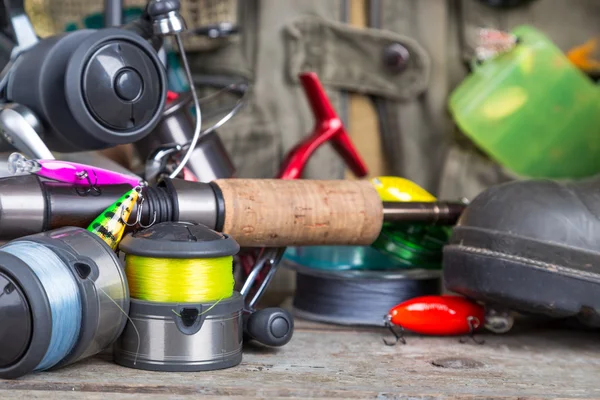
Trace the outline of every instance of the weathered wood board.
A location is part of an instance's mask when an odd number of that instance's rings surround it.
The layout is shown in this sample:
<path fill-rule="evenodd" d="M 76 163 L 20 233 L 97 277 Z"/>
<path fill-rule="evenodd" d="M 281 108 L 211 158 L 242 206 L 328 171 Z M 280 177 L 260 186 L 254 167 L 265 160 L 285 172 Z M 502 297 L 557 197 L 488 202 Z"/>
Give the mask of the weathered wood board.
<path fill-rule="evenodd" d="M 569 331 L 563 328 L 526 328 L 504 336 L 480 335 L 487 341 L 482 346 L 469 341 L 462 345 L 457 338 L 433 338 L 407 336 L 407 345 L 384 346 L 382 339 L 386 332 L 379 329 L 353 329 L 298 321 L 295 336 L 287 346 L 279 349 L 246 347 L 242 365 L 227 370 L 199 373 L 155 373 L 123 368 L 112 363 L 108 353 L 54 372 L 38 373 L 14 381 L 0 380 L 0 398 L 24 398 L 67 399 L 76 398 L 103 399 L 116 396 L 127 398 L 179 398 L 201 395 L 206 398 L 364 398 L 385 399 L 408 398 L 428 399 L 439 398 L 600 398 L 600 335 L 596 332 Z"/>

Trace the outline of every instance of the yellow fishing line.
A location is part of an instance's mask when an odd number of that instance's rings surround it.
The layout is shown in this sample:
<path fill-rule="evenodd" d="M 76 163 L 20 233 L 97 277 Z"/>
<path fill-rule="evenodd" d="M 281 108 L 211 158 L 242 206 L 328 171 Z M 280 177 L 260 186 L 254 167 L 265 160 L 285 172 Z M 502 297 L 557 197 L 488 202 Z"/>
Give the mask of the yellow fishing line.
<path fill-rule="evenodd" d="M 133 255 L 126 255 L 126 273 L 132 298 L 153 302 L 194 302 L 198 303 L 215 301 L 233 296 L 234 280 L 232 269 L 233 256 L 204 259 L 177 259 L 151 258 Z"/>

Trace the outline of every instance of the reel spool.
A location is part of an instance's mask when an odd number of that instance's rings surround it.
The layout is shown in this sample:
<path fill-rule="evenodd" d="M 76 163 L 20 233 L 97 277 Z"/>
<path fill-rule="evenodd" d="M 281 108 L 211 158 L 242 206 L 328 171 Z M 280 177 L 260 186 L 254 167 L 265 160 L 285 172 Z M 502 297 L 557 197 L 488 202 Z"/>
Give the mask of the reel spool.
<path fill-rule="evenodd" d="M 0 327 L 0 378 L 17 378 L 32 372 L 52 369 L 68 365 L 98 353 L 112 344 L 124 329 L 129 307 L 129 297 L 128 288 L 122 265 L 114 252 L 96 235 L 81 228 L 67 227 L 14 240 L 0 247 L 0 313 L 2 320 Z"/>
<path fill-rule="evenodd" d="M 319 322 L 343 325 L 376 326 L 385 326 L 384 318 L 388 311 L 396 305 L 412 298 L 427 295 L 439 294 L 441 290 L 441 271 L 416 269 L 382 270 L 320 270 L 297 264 L 288 260 L 286 265 L 296 271 L 296 292 L 293 302 L 293 312 L 295 316 L 308 320 Z"/>
<path fill-rule="evenodd" d="M 131 295 L 130 317 L 136 327 L 129 322 L 115 347 L 115 362 L 126 367 L 157 371 L 201 371 L 227 368 L 240 364 L 242 357 L 243 327 L 242 319 L 243 297 L 233 290 L 233 257 L 239 250 L 239 245 L 231 237 L 214 231 L 202 225 L 180 222 L 164 222 L 127 236 L 120 244 L 120 250 L 125 253 L 126 271 L 129 280 Z"/>
<path fill-rule="evenodd" d="M 371 246 L 383 254 L 391 258 L 398 267 L 409 268 L 419 268 L 437 270 L 441 270 L 442 266 L 443 251 L 443 246 L 447 243 L 451 233 L 451 229 L 444 226 L 433 226 L 425 224 L 414 223 L 398 224 L 384 224 L 383 229 L 378 237 Z"/>

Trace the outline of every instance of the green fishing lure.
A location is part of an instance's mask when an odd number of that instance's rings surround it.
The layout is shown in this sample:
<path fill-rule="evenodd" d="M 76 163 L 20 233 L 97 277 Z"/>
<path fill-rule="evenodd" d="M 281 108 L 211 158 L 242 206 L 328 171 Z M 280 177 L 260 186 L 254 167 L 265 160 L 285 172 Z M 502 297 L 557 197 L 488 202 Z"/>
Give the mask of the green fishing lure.
<path fill-rule="evenodd" d="M 127 192 L 114 203 L 103 211 L 88 227 L 87 230 L 97 235 L 115 251 L 125 231 L 126 224 L 131 214 L 140 195 L 140 188 L 135 188 Z"/>

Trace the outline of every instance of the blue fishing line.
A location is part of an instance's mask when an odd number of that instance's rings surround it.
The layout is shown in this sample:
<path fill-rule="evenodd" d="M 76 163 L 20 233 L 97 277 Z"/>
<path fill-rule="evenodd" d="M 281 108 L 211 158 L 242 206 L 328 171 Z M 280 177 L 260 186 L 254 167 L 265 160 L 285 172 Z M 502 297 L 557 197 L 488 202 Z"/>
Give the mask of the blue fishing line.
<path fill-rule="evenodd" d="M 17 257 L 30 266 L 41 282 L 46 292 L 49 301 L 52 317 L 52 330 L 50 344 L 44 357 L 35 370 L 40 371 L 51 368 L 67 356 L 75 345 L 80 331 L 82 320 L 82 310 L 80 294 L 72 273 L 62 260 L 51 250 L 37 243 L 25 241 L 18 241 L 4 246 L 1 250 Z"/>

